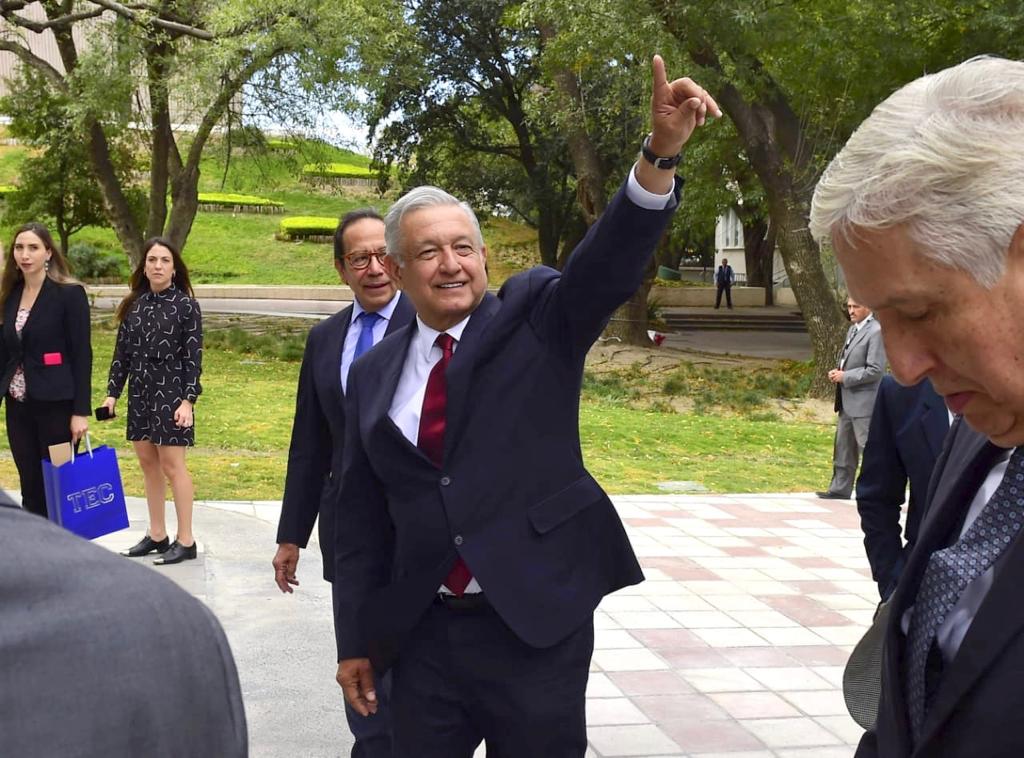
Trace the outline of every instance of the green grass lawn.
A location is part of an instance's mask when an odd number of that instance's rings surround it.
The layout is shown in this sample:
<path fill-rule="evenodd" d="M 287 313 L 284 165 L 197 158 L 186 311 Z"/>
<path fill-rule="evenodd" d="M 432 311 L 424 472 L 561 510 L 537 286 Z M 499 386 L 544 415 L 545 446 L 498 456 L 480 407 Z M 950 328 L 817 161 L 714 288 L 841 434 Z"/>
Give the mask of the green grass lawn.
<path fill-rule="evenodd" d="M 580 420 L 584 456 L 590 470 L 611 493 L 657 493 L 657 482 L 668 480 L 696 481 L 714 492 L 811 491 L 827 480 L 831 466 L 831 425 L 772 421 L 754 421 L 719 410 L 705 415 L 659 411 L 635 407 L 610 399 L 592 386 L 584 391 Z M 187 455 L 196 486 L 197 499 L 279 499 L 282 492 L 299 363 L 227 348 L 237 334 L 226 338 L 211 335 L 204 362 L 203 394 L 196 406 L 196 446 Z M 125 400 L 120 401 L 115 421 L 91 424 L 92 443 L 114 445 L 118 450 L 127 494 L 142 496 L 142 479 L 129 443 L 125 442 Z M 94 405 L 98 405 L 104 394 L 114 335 L 109 325 L 94 327 Z M 0 451 L 0 486 L 17 487 L 16 469 L 5 443 Z M 0 434 L 6 443 L 6 430 L 0 417 Z"/>
<path fill-rule="evenodd" d="M 338 283 L 332 264 L 333 252 L 330 244 L 301 241 L 280 241 L 274 238 L 280 226 L 280 215 L 204 211 L 197 214 L 184 253 L 194 284 L 257 284 L 310 285 Z M 367 191 L 316 189 L 301 181 L 301 166 L 311 161 L 339 161 L 368 165 L 369 159 L 341 149 L 309 144 L 302 151 L 240 151 L 231 158 L 225 178 L 223 150 L 215 144 L 201 163 L 200 192 L 250 193 L 283 203 L 287 216 L 324 216 L 338 218 L 351 209 L 373 206 L 383 213 L 392 202 Z M 492 285 L 499 286 L 509 276 L 539 262 L 536 231 L 504 219 L 491 219 L 484 224 L 484 237 L 491 250 L 489 267 Z M 120 253 L 121 248 L 111 227 L 89 227 L 72 236 L 71 242 L 88 242 L 98 247 Z M 0 146 L 0 184 L 16 182 L 20 162 L 28 152 L 19 146 Z M 0 226 L 3 245 L 9 244 L 11 226 Z"/>

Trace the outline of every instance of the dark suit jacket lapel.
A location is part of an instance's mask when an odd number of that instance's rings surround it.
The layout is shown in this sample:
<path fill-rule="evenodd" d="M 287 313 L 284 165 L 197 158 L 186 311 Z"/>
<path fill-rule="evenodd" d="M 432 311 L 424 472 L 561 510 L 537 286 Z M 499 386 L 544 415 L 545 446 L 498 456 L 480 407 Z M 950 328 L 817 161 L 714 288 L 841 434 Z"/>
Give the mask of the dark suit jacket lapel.
<path fill-rule="evenodd" d="M 465 413 L 468 403 L 468 389 L 474 369 L 487 341 L 484 337 L 494 315 L 500 310 L 501 302 L 494 295 L 487 293 L 484 299 L 473 313 L 463 332 L 446 374 L 447 383 L 446 422 L 445 432 L 444 459 L 448 461 L 454 442 L 459 439 L 461 427 L 465 419 Z"/>
<path fill-rule="evenodd" d="M 405 437 L 389 416 L 389 412 L 408 352 L 417 333 L 415 320 L 404 331 L 396 329 L 397 338 L 380 343 L 373 351 L 381 353 L 379 373 L 368 377 L 375 387 L 362 387 L 362 397 L 367 416 L 372 425 L 382 424 L 405 443 L 411 450 L 426 459 L 420 451 Z"/>
<path fill-rule="evenodd" d="M 951 713 L 960 699 L 989 667 L 1005 646 L 1024 626 L 1024 603 L 1020 602 L 1020 577 L 1024 576 L 1024 549 L 1018 536 L 1006 554 L 996 563 L 993 584 L 983 601 L 955 657 L 945 671 L 924 725 L 922 745 L 929 736 Z M 976 470 L 968 477 L 975 483 L 969 492 L 961 493 L 962 501 L 958 516 L 965 511 L 977 488 L 988 473 L 995 459 L 1004 451 L 986 442 L 980 448 L 976 461 Z"/>
<path fill-rule="evenodd" d="M 34 321 L 33 316 L 41 311 L 39 309 L 41 302 L 46 308 L 45 303 L 54 293 L 52 293 L 57 284 L 47 277 L 43 280 L 43 285 L 31 309 L 28 317 L 22 329 L 21 336 L 22 341 L 24 341 L 26 334 L 31 331 L 31 327 Z M 10 313 L 11 323 L 13 327 L 24 286 L 23 283 L 21 289 L 15 292 L 10 296 L 9 301 L 13 301 L 14 306 Z M 17 294 L 16 298 L 13 296 Z"/>
<path fill-rule="evenodd" d="M 908 740 L 909 728 L 904 690 L 902 655 L 905 647 L 905 638 L 901 629 L 901 619 L 907 608 L 914 604 L 921 580 L 931 554 L 946 545 L 952 530 L 962 519 L 966 509 L 999 452 L 985 437 L 971 431 L 961 422 L 951 446 L 945 453 L 946 458 L 937 462 L 935 470 L 941 472 L 937 480 L 933 479 L 929 489 L 928 510 L 919 530 L 918 537 L 896 591 L 885 644 L 887 649 L 885 678 L 890 682 L 886 693 L 891 697 L 894 716 L 903 726 L 898 732 Z"/>
<path fill-rule="evenodd" d="M 325 367 L 328 376 L 333 378 L 328 383 L 330 395 L 342 412 L 344 412 L 345 399 L 341 383 L 341 374 L 342 356 L 347 332 L 351 325 L 352 315 L 354 310 L 354 306 L 348 306 L 340 320 L 339 328 L 335 329 L 327 334 L 325 344 L 323 348 L 324 359 L 330 361 L 330 365 Z"/>

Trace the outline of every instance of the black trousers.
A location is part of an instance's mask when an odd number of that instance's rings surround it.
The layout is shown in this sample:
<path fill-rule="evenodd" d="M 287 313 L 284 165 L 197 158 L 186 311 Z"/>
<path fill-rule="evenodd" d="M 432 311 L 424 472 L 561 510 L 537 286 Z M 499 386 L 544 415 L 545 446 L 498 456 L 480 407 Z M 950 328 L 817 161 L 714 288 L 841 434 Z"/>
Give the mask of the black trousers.
<path fill-rule="evenodd" d="M 47 513 L 41 463 L 42 459 L 49 459 L 48 445 L 70 441 L 70 418 L 72 414 L 72 401 L 44 401 L 28 398 L 23 402 L 19 402 L 8 396 L 3 399 L 6 406 L 6 425 L 9 444 L 19 475 L 23 508 L 46 518 Z"/>
<path fill-rule="evenodd" d="M 717 287 L 715 307 L 716 309 L 720 307 L 723 291 L 725 294 L 728 308 L 732 309 L 731 292 L 731 285 L 718 285 Z"/>
<path fill-rule="evenodd" d="M 545 649 L 531 648 L 514 635 L 490 606 L 473 609 L 453 609 L 435 602 L 415 628 L 392 671 L 392 699 L 396 758 L 470 758 L 481 741 L 486 741 L 487 758 L 583 758 L 587 748 L 585 694 L 594 642 L 593 620 L 556 645 Z"/>

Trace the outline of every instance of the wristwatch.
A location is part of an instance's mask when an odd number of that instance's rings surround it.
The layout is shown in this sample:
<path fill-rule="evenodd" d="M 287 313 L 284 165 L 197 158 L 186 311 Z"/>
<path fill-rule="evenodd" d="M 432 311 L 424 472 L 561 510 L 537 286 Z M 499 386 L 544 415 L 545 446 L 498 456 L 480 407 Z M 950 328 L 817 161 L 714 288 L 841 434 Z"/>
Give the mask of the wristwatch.
<path fill-rule="evenodd" d="M 650 145 L 652 135 L 649 132 L 644 139 L 642 144 L 641 151 L 643 158 L 659 169 L 673 169 L 682 161 L 682 152 L 678 153 L 672 157 L 662 157 L 657 155 L 651 150 Z"/>

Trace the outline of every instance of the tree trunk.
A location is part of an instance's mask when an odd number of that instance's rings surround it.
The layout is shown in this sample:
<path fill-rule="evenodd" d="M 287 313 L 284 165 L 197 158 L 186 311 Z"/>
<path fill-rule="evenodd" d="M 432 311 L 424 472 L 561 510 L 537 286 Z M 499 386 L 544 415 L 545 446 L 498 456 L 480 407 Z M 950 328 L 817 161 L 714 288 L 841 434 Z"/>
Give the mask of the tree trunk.
<path fill-rule="evenodd" d="M 765 287 L 765 306 L 774 305 L 773 288 L 773 264 L 776 240 L 775 226 L 762 217 L 743 220 L 743 229 L 747 278 L 747 285 Z"/>
<path fill-rule="evenodd" d="M 146 233 L 146 237 L 157 237 L 163 233 L 167 214 L 167 192 L 169 177 L 169 163 L 170 143 L 172 139 L 167 83 L 167 70 L 165 58 L 169 48 L 165 42 L 158 42 L 148 47 L 146 56 L 151 122 L 151 149 L 150 172 L 149 209 Z"/>
<path fill-rule="evenodd" d="M 85 122 L 88 133 L 90 158 L 101 190 L 108 218 L 131 263 L 133 269 L 141 260 L 143 239 L 127 199 L 124 194 L 110 154 L 109 144 L 102 124 L 92 117 L 88 117 Z M 77 49 L 69 27 L 56 27 L 53 31 L 58 51 L 65 71 L 71 74 L 76 70 L 78 63 Z"/>

